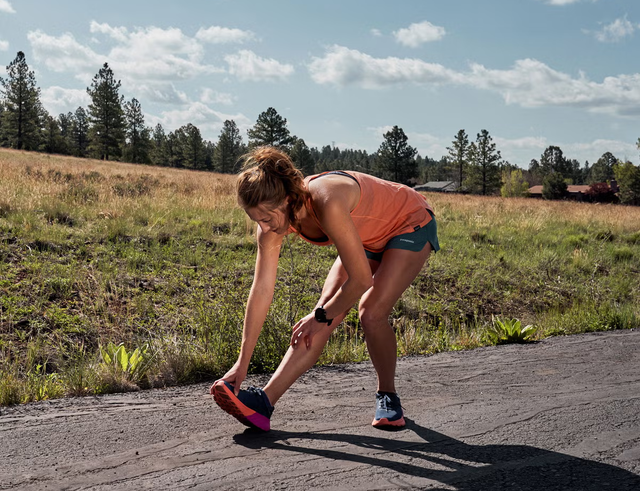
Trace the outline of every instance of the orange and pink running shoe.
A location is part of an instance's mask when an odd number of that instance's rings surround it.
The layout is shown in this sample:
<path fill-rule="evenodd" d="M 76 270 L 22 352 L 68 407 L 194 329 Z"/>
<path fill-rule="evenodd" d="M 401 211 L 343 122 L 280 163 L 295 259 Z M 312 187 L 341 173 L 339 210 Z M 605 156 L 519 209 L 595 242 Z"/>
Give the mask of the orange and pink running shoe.
<path fill-rule="evenodd" d="M 372 425 L 377 428 L 386 429 L 391 429 L 404 427 L 406 423 L 403 414 L 403 409 L 401 405 L 400 400 L 396 393 L 386 392 L 376 392 L 376 413 Z"/>
<path fill-rule="evenodd" d="M 250 387 L 246 390 L 240 390 L 238 396 L 235 395 L 233 386 L 227 382 L 218 379 L 211 387 L 210 392 L 217 404 L 226 412 L 234 417 L 244 425 L 264 431 L 270 431 L 270 418 L 274 409 L 265 393 L 262 389 L 254 387 Z"/>

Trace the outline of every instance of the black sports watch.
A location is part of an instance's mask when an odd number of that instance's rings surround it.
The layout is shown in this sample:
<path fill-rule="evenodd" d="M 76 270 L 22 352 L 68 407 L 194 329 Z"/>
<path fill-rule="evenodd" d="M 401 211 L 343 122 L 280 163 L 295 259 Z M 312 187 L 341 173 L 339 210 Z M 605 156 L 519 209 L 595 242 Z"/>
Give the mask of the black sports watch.
<path fill-rule="evenodd" d="M 327 319 L 326 312 L 326 310 L 322 307 L 324 306 L 320 306 L 314 310 L 314 317 L 316 321 L 322 323 L 326 323 L 329 327 L 334 319 Z"/>

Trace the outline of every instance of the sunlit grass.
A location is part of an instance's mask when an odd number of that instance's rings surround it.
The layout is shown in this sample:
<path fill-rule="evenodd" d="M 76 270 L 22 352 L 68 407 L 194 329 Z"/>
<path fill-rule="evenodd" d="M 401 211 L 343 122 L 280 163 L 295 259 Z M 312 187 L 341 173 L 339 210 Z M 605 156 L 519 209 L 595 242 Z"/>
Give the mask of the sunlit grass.
<path fill-rule="evenodd" d="M 37 154 L 1 149 L 0 158 L 0 404 L 12 404 L 67 395 L 82 395 L 216 379 L 235 362 L 239 349 L 245 302 L 252 282 L 256 248 L 252 226 L 234 201 L 234 176 Z M 537 326 L 536 337 L 640 326 L 640 207 L 440 194 L 426 195 L 436 212 L 442 250 L 430 258 L 429 264 L 403 296 L 392 313 L 391 322 L 397 334 L 399 355 L 429 354 L 449 350 L 471 349 L 488 343 L 486 332 L 495 317 Z M 336 253 L 333 248 L 317 248 L 290 236 L 281 255 L 276 294 L 250 367 L 253 372 L 273 371 L 289 343 L 291 325 L 313 308 Z M 319 362 L 342 363 L 367 359 L 366 343 L 354 309 L 333 335 Z M 133 381 L 106 369 L 99 346 L 123 345 L 128 354 L 144 348 L 154 357 L 141 379 Z"/>

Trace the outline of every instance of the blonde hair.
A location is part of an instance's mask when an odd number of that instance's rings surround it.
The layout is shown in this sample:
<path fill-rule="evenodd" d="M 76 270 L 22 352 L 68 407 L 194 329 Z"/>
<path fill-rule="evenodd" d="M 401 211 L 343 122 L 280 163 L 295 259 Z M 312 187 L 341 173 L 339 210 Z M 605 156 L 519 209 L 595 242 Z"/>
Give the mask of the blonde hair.
<path fill-rule="evenodd" d="M 284 152 L 272 146 L 262 146 L 256 148 L 244 156 L 243 170 L 238 176 L 236 185 L 238 204 L 244 208 L 252 208 L 262 204 L 275 208 L 281 205 L 289 198 L 288 214 L 289 222 L 294 228 L 298 228 L 296 213 L 304 206 L 310 195 L 304 184 L 303 174 L 297 169 L 289 156 Z"/>

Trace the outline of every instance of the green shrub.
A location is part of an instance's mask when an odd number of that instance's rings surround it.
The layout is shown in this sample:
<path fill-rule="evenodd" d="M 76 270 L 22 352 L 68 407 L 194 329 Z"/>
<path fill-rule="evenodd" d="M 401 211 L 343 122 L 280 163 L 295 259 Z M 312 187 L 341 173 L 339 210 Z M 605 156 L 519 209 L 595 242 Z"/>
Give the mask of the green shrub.
<path fill-rule="evenodd" d="M 525 343 L 531 340 L 536 333 L 536 329 L 533 325 L 529 325 L 522 327 L 521 321 L 516 319 L 510 319 L 502 321 L 498 318 L 494 318 L 492 324 L 487 329 L 486 333 L 489 340 L 494 344 Z"/>

